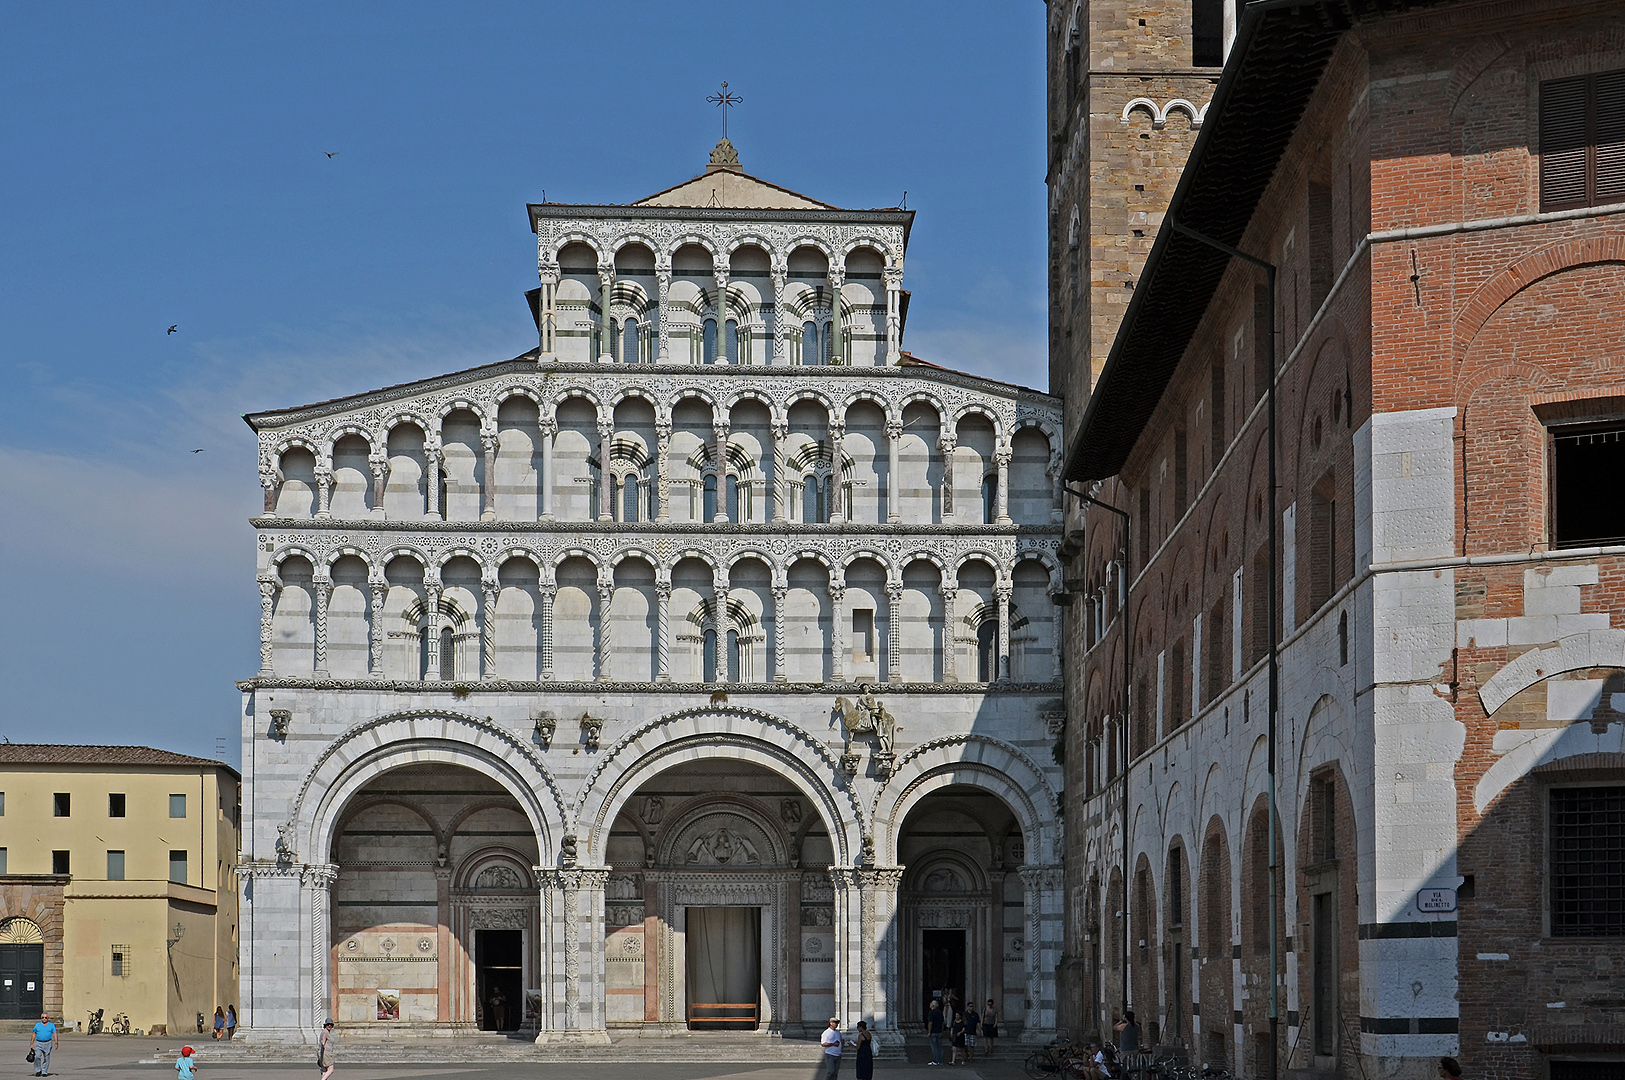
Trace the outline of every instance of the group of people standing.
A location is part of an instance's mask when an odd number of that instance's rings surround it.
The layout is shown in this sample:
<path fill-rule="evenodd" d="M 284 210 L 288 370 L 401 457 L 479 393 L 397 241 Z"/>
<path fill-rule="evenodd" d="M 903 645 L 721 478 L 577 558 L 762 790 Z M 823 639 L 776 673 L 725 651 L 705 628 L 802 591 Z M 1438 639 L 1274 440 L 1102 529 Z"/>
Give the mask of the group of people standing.
<path fill-rule="evenodd" d="M 998 1035 L 997 1014 L 994 1001 L 989 998 L 983 1011 L 978 1011 L 973 1001 L 961 1009 L 955 994 L 949 991 L 931 1001 L 926 1020 L 926 1027 L 931 1050 L 930 1066 L 942 1064 L 944 1038 L 948 1038 L 952 1065 L 968 1064 L 974 1059 L 979 1042 L 982 1046 L 984 1058 L 992 1055 Z"/>
<path fill-rule="evenodd" d="M 228 1041 L 233 1038 L 238 1025 L 238 1019 L 234 1004 L 216 1008 L 213 1019 L 213 1038 L 218 1041 Z"/>

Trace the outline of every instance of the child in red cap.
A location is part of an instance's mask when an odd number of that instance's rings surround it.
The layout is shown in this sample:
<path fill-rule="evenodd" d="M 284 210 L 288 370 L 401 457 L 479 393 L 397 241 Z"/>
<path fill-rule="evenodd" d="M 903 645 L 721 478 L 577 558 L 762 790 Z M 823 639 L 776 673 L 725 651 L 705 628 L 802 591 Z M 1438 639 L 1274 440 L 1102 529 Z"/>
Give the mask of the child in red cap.
<path fill-rule="evenodd" d="M 183 1046 L 175 1065 L 178 1075 L 178 1080 L 193 1080 L 196 1076 L 196 1066 L 193 1047 Z"/>

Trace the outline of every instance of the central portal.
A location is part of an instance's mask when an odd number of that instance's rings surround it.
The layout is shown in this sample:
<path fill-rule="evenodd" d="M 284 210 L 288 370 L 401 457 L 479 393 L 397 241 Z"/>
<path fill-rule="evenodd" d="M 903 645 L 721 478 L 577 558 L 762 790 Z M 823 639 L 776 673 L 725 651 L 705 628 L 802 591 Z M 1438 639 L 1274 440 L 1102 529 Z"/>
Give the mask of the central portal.
<path fill-rule="evenodd" d="M 759 1025 L 761 920 L 759 907 L 690 907 L 686 908 L 687 1013 L 689 1030 L 707 1031 L 755 1030 Z"/>

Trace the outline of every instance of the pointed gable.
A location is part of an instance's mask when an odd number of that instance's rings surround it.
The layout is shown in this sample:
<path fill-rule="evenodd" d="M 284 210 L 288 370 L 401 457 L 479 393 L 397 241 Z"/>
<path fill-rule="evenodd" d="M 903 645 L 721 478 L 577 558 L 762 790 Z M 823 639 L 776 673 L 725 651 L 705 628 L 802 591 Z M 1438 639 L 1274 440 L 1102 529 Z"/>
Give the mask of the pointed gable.
<path fill-rule="evenodd" d="M 790 209 L 832 210 L 837 208 L 743 172 L 732 144 L 723 138 L 714 149 L 704 174 L 636 201 L 630 205 L 698 208 Z"/>

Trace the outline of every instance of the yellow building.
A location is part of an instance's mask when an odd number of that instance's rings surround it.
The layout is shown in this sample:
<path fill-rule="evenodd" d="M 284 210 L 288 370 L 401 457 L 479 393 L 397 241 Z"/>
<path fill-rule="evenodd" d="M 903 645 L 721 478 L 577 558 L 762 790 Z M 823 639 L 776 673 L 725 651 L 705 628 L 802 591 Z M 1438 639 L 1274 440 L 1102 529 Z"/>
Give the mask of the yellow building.
<path fill-rule="evenodd" d="M 132 1028 L 149 1032 L 160 1024 L 171 1034 L 196 1033 L 200 1013 L 207 1025 L 216 1007 L 238 1002 L 238 901 L 236 877 L 240 799 L 240 775 L 224 763 L 145 747 L 3 744 L 0 748 L 0 1019 L 32 1019 L 43 1010 L 72 1024 L 100 1008 L 108 1024 L 117 1013 L 127 1013 Z"/>

